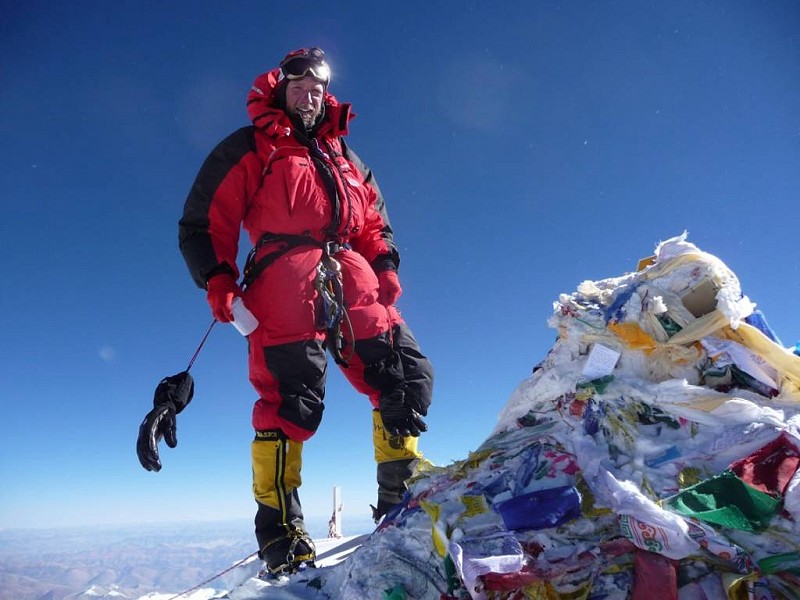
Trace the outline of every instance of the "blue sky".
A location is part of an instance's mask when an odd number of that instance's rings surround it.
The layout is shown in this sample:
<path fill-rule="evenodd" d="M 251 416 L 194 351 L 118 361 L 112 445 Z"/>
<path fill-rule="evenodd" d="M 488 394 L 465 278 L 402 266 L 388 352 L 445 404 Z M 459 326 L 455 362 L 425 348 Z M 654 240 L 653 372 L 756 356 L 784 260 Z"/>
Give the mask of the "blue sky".
<path fill-rule="evenodd" d="M 800 295 L 797 253 L 800 170 L 800 6 L 784 2 L 364 2 L 340 3 L 192 2 L 29 2 L 4 9 L 0 31 L 1 239 L 6 249 L 0 370 L 0 528 L 249 517 L 252 512 L 249 457 L 251 405 L 256 398 L 247 380 L 244 341 L 230 325 L 215 328 L 194 367 L 196 398 L 179 418 L 177 450 L 162 449 L 163 470 L 155 475 L 140 468 L 134 450 L 137 429 L 160 378 L 184 369 L 211 319 L 203 293 L 194 287 L 177 248 L 177 219 L 200 163 L 218 141 L 247 122 L 244 99 L 253 79 L 298 46 L 324 47 L 334 70 L 331 92 L 358 112 L 348 140 L 376 173 L 389 208 L 402 256 L 400 308 L 437 369 L 435 395 L 422 448 L 437 465 L 463 458 L 488 435 L 511 392 L 550 348 L 556 333 L 545 324 L 559 292 L 572 292 L 581 281 L 622 275 L 660 241 L 689 230 L 689 240 L 728 263 L 788 347 L 800 339 L 796 300 Z M 375 494 L 368 401 L 354 393 L 331 364 L 325 417 L 320 431 L 305 447 L 301 497 L 308 516 L 330 514 L 332 485 L 342 485 L 346 519 L 364 516 Z"/>

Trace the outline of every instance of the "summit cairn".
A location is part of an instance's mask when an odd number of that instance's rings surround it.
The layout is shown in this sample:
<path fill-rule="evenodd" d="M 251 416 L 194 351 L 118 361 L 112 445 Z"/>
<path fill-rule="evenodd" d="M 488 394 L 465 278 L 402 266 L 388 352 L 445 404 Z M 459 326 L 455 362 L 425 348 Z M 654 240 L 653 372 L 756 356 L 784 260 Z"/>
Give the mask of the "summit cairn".
<path fill-rule="evenodd" d="M 351 598 L 382 588 L 386 598 L 449 599 L 483 598 L 668 599 L 795 598 L 800 587 L 800 357 L 783 347 L 755 306 L 742 292 L 737 276 L 720 260 L 688 242 L 685 234 L 658 244 L 654 256 L 641 262 L 636 271 L 619 277 L 581 283 L 573 294 L 561 294 L 548 323 L 558 332 L 558 340 L 530 377 L 521 382 L 503 409 L 494 432 L 464 460 L 442 467 L 419 463 L 402 506 L 386 517 L 378 529 L 340 568 L 338 597 Z"/>

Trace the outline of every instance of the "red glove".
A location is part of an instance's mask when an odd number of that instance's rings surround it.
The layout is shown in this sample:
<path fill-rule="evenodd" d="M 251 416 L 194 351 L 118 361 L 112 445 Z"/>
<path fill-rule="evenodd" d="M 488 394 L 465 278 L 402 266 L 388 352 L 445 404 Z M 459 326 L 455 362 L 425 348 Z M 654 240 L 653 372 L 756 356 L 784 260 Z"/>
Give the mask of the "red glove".
<path fill-rule="evenodd" d="M 214 318 L 221 322 L 226 323 L 232 321 L 233 317 L 231 308 L 234 297 L 243 295 L 233 276 L 226 273 L 222 273 L 214 276 L 209 279 L 207 285 L 207 300 L 210 306 Z"/>
<path fill-rule="evenodd" d="M 402 293 L 402 289 L 400 285 L 397 273 L 393 270 L 385 270 L 378 273 L 379 289 L 379 301 L 382 305 L 387 306 L 394 305 Z"/>

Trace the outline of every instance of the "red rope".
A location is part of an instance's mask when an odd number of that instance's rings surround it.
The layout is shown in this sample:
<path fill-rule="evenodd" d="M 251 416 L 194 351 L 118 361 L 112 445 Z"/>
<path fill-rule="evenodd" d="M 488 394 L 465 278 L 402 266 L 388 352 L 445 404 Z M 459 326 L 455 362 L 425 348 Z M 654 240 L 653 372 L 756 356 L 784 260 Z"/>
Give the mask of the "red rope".
<path fill-rule="evenodd" d="M 199 589 L 214 580 L 231 571 L 240 566 L 259 553 L 256 551 L 233 565 L 227 569 L 213 576 L 191 588 L 184 591 L 168 599 L 169 600 L 174 600 Z"/>

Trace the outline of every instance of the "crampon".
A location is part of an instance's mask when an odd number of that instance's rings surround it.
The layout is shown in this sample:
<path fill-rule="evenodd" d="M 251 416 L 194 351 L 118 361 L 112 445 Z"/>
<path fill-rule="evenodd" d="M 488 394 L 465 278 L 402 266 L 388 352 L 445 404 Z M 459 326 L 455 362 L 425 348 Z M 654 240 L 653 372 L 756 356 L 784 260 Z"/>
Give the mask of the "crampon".
<path fill-rule="evenodd" d="M 262 549 L 261 554 L 265 562 L 265 567 L 259 574 L 259 578 L 263 579 L 276 578 L 296 573 L 307 568 L 313 568 L 315 564 L 315 547 L 313 542 L 304 531 L 296 530 L 289 534 L 278 538 L 269 543 Z"/>

